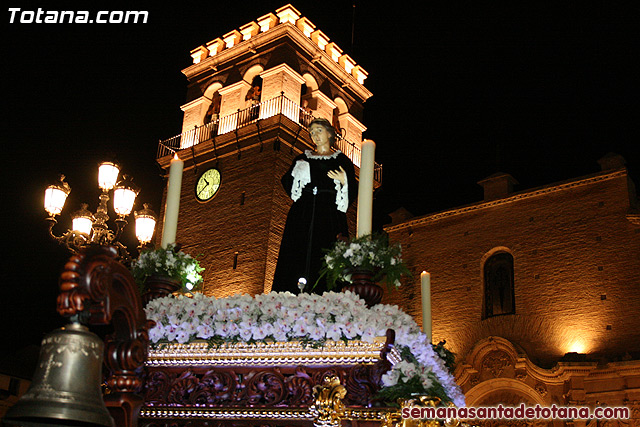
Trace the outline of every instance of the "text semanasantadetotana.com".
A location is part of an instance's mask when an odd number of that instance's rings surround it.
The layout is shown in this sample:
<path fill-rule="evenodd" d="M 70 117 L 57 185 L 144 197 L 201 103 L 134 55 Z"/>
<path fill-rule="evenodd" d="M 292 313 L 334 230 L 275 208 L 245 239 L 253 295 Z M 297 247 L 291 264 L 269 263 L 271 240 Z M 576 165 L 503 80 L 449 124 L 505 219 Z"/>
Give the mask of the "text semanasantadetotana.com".
<path fill-rule="evenodd" d="M 422 419 L 628 419 L 631 415 L 628 407 L 597 407 L 593 409 L 586 407 L 566 407 L 553 405 L 545 407 L 539 405 L 529 406 L 522 405 L 514 407 L 500 405 L 493 407 L 426 407 L 412 406 L 403 408 L 401 412 L 403 418 Z"/>
<path fill-rule="evenodd" d="M 79 24 L 88 23 L 110 24 L 125 23 L 147 23 L 149 11 L 108 11 L 102 10 L 94 13 L 87 11 L 66 11 L 44 10 L 40 8 L 36 10 L 23 10 L 20 8 L 13 7 L 8 9 L 10 14 L 9 19 L 10 24 L 16 23 L 27 24 L 37 23 L 52 24 L 75 23 Z"/>

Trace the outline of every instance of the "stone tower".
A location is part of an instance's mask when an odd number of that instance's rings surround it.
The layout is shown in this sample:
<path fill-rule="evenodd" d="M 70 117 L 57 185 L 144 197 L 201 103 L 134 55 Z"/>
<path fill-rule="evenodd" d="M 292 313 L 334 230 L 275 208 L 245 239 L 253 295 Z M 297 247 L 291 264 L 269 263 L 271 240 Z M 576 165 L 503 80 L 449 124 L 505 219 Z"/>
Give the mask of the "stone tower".
<path fill-rule="evenodd" d="M 182 71 L 188 79 L 187 102 L 181 106 L 184 116 L 182 134 L 160 142 L 156 161 L 167 172 L 174 151 L 185 161 L 181 193 L 177 240 L 186 252 L 198 256 L 205 269 L 204 293 L 221 297 L 240 292 L 254 294 L 270 291 L 285 220 L 291 201 L 281 187 L 280 180 L 294 158 L 304 150 L 314 148 L 305 126 L 315 117 L 324 117 L 332 122 L 341 136 L 336 147 L 352 159 L 358 173 L 362 132 L 366 129 L 362 123 L 363 104 L 372 94 L 363 86 L 368 73 L 291 5 L 287 5 L 191 50 L 193 64 Z M 380 184 L 381 168 L 376 166 L 376 184 Z M 352 206 L 349 213 L 353 217 L 356 208 Z"/>

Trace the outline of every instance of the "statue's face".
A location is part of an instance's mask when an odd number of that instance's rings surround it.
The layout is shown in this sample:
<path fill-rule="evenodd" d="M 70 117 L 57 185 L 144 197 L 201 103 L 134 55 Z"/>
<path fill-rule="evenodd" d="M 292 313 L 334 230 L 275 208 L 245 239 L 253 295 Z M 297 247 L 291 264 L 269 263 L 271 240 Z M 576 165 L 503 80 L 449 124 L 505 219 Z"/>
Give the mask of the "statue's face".
<path fill-rule="evenodd" d="M 317 124 L 312 124 L 309 131 L 313 141 L 318 147 L 322 146 L 324 147 L 330 145 L 330 141 L 331 133 L 323 125 Z"/>

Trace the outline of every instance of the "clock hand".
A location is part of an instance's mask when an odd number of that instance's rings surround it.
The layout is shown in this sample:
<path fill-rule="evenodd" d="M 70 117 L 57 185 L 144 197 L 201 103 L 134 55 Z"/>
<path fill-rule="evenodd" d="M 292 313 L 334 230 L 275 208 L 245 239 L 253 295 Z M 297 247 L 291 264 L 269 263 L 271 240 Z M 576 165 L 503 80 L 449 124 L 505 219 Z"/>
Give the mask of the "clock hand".
<path fill-rule="evenodd" d="M 207 183 L 198 193 L 199 196 L 209 185 L 209 184 L 205 179 L 206 184 Z"/>

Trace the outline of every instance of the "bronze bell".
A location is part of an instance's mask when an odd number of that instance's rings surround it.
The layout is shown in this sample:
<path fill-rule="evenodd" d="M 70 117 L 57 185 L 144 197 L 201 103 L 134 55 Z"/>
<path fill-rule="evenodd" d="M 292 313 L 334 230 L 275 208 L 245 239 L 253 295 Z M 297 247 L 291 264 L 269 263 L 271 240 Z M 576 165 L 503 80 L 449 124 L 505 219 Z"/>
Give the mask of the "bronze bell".
<path fill-rule="evenodd" d="M 106 426 L 113 427 L 114 423 L 102 399 L 101 385 L 101 371 L 104 347 L 101 339 L 79 323 L 72 323 L 48 334 L 42 342 L 38 365 L 34 374 L 31 386 L 13 407 L 9 409 L 3 421 L 6 426 L 37 426 L 60 425 Z"/>

